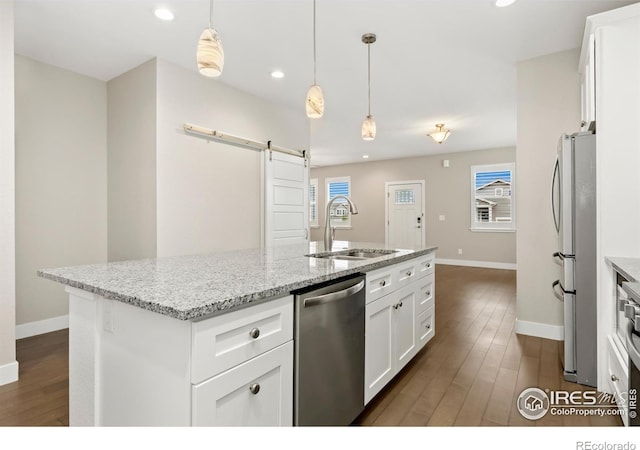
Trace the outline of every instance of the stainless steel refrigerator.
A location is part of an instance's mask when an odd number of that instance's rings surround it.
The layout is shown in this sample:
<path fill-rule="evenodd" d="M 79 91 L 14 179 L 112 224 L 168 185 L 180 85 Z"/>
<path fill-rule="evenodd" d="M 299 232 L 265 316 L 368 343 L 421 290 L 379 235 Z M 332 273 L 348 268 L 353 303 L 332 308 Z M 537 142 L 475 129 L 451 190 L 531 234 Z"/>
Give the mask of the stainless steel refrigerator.
<path fill-rule="evenodd" d="M 553 292 L 558 299 L 563 302 L 564 312 L 564 352 L 563 356 L 564 376 L 566 380 L 595 387 L 597 383 L 597 317 L 596 296 L 597 292 L 596 261 L 596 137 L 593 131 L 561 136 L 558 146 L 558 153 L 552 183 L 552 208 L 554 222 L 558 237 L 558 247 L 552 258 L 562 267 L 560 278 L 552 283 Z"/>

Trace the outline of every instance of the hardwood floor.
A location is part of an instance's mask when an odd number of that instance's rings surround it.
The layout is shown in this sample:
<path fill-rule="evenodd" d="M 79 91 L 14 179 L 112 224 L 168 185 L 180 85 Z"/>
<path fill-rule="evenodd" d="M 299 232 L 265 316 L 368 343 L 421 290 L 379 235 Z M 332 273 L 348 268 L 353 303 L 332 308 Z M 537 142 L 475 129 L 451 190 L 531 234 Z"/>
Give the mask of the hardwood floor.
<path fill-rule="evenodd" d="M 381 426 L 613 426 L 622 424 L 618 417 L 547 416 L 535 422 L 524 419 L 515 408 L 515 400 L 524 388 L 535 387 L 552 389 L 583 390 L 591 388 L 565 382 L 562 377 L 558 342 L 515 334 L 513 330 L 515 319 L 516 273 L 512 271 L 437 265 L 436 270 L 436 336 L 367 407 L 354 424 Z M 20 364 L 20 378 L 18 382 L 0 387 L 0 426 L 68 426 L 68 331 L 64 330 L 17 341 L 17 358 Z"/>
<path fill-rule="evenodd" d="M 67 426 L 69 422 L 68 415 L 68 330 L 62 330 L 16 341 L 16 356 L 19 363 L 19 382 L 11 383 L 0 387 L 0 426 Z"/>

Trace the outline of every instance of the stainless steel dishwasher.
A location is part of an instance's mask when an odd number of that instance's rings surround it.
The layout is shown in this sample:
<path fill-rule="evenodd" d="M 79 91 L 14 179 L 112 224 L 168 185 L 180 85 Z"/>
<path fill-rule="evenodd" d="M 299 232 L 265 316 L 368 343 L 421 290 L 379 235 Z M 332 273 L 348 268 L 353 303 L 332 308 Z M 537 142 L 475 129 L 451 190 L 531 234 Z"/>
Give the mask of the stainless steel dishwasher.
<path fill-rule="evenodd" d="M 348 425 L 364 410 L 364 388 L 365 276 L 360 274 L 348 278 L 344 278 L 325 284 L 313 286 L 308 289 L 295 292 L 295 323 L 294 346 L 295 350 L 294 401 L 294 424 L 300 426 L 331 426 Z"/>

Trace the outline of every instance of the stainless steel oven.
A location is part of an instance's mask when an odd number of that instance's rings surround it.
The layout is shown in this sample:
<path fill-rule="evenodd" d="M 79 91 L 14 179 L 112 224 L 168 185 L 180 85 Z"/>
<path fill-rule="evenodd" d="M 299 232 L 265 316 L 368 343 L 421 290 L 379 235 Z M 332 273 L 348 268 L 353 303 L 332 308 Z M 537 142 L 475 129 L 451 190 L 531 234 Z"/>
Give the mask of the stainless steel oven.
<path fill-rule="evenodd" d="M 625 315 L 625 307 L 629 301 L 629 296 L 623 288 L 623 283 L 627 283 L 628 281 L 624 276 L 617 272 L 616 281 L 616 295 L 615 316 L 616 338 L 614 341 L 622 355 L 627 353 L 627 346 L 626 339 L 629 320 Z"/>
<path fill-rule="evenodd" d="M 624 304 L 624 314 L 626 321 L 624 341 L 628 355 L 628 395 L 627 399 L 628 405 L 628 410 L 629 426 L 640 426 L 639 410 L 638 405 L 638 393 L 640 390 L 640 283 L 636 282 L 631 283 L 623 282 L 621 292 L 627 294 Z"/>

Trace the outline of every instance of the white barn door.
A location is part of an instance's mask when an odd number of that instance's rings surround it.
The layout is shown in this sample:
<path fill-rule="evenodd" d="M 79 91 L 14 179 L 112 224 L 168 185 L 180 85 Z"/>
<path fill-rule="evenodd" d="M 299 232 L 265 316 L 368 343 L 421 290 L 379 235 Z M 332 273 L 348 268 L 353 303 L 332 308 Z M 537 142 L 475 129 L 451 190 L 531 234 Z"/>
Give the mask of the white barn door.
<path fill-rule="evenodd" d="M 304 158 L 274 151 L 265 150 L 264 155 L 264 178 L 265 182 L 264 213 L 264 239 L 263 243 L 265 247 L 308 242 L 309 233 L 308 228 L 308 192 L 309 168 Z"/>

